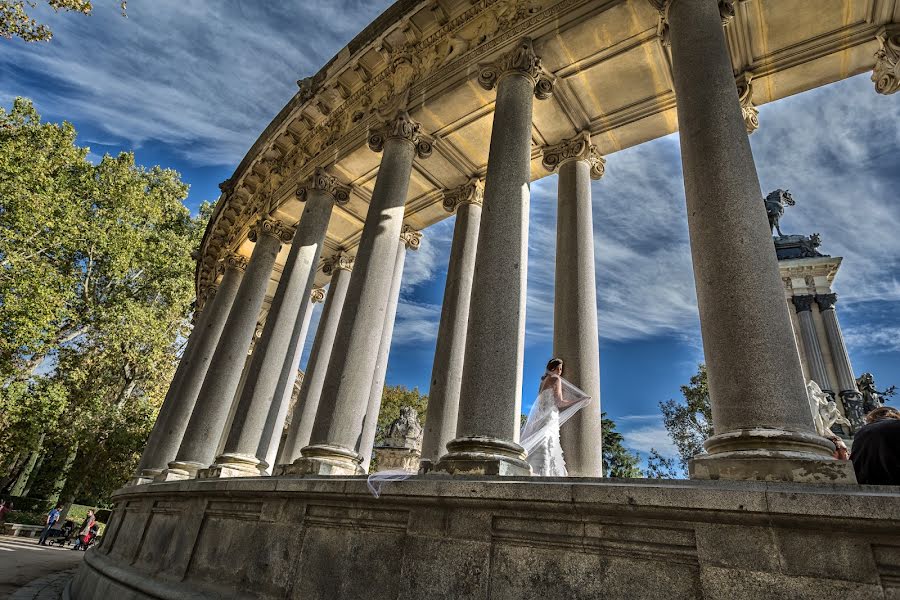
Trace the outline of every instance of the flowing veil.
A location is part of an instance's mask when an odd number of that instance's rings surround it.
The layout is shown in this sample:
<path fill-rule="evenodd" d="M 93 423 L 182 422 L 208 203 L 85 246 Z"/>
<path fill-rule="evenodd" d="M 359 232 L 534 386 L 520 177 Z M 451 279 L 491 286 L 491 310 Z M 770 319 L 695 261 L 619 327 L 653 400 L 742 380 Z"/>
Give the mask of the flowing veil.
<path fill-rule="evenodd" d="M 549 386 L 539 393 L 533 404 L 526 423 L 522 429 L 519 443 L 530 455 L 545 438 L 556 433 L 551 429 L 560 427 L 580 410 L 590 403 L 591 397 L 583 391 L 564 378 L 548 372 L 544 375 L 558 377 L 561 383 L 563 403 L 569 405 L 558 409 L 558 421 L 552 418 L 556 404 L 554 396 L 554 386 Z"/>

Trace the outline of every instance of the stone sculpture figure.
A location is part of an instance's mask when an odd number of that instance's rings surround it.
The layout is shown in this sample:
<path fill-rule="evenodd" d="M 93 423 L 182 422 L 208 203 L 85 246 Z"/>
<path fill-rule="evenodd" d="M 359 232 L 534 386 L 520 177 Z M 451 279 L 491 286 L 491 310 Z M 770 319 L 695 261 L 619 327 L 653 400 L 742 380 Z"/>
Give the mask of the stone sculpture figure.
<path fill-rule="evenodd" d="M 876 390 L 873 373 L 865 372 L 857 380 L 857 386 L 862 396 L 862 405 L 863 413 L 865 414 L 884 405 L 885 398 L 893 395 L 896 389 L 894 385 L 884 391 L 880 392 Z"/>
<path fill-rule="evenodd" d="M 381 445 L 386 447 L 418 449 L 421 445 L 423 433 L 423 429 L 418 417 L 418 414 L 415 408 L 408 406 L 403 406 L 400 411 L 400 416 L 391 423 L 388 427 L 386 436 Z"/>
<path fill-rule="evenodd" d="M 785 205 L 792 206 L 796 204 L 788 190 L 777 189 L 768 194 L 764 201 L 769 222 L 770 230 L 777 231 L 779 237 L 783 236 L 779 224 L 780 219 L 784 213 L 784 209 Z"/>
<path fill-rule="evenodd" d="M 851 427 L 850 421 L 840 413 L 836 403 L 829 394 L 823 391 L 815 381 L 810 380 L 807 385 L 807 389 L 810 407 L 817 432 L 824 437 L 832 437 L 831 429 L 835 424 L 839 424 Z"/>

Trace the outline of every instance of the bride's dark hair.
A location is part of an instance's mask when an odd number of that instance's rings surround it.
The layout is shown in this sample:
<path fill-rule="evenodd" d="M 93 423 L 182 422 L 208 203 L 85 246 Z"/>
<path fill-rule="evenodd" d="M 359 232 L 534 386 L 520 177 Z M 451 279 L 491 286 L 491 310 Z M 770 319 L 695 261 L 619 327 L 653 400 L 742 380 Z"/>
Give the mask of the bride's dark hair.
<path fill-rule="evenodd" d="M 564 361 L 560 358 L 557 357 L 550 360 L 547 364 L 546 371 L 551 371 L 561 366 L 564 370 Z"/>

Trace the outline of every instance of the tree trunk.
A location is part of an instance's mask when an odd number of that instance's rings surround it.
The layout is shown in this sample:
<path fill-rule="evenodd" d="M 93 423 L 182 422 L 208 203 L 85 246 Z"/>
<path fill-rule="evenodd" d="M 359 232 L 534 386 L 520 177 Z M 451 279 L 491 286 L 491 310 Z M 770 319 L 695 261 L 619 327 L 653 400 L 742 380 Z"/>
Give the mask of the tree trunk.
<path fill-rule="evenodd" d="M 27 497 L 29 494 L 40 473 L 41 467 L 46 457 L 46 453 L 42 451 L 28 478 L 25 488 L 21 495 Z"/>
<path fill-rule="evenodd" d="M 70 452 L 64 465 L 59 472 L 55 481 L 52 487 L 51 492 L 48 498 L 48 502 L 54 503 L 58 502 L 61 494 L 67 482 L 69 473 L 76 459 L 78 451 L 78 443 L 76 442 L 73 448 Z"/>
<path fill-rule="evenodd" d="M 42 433 L 35 448 L 30 454 L 27 462 L 20 473 L 10 492 L 11 496 L 23 496 L 29 480 L 40 455 L 45 435 L 47 435 Z"/>

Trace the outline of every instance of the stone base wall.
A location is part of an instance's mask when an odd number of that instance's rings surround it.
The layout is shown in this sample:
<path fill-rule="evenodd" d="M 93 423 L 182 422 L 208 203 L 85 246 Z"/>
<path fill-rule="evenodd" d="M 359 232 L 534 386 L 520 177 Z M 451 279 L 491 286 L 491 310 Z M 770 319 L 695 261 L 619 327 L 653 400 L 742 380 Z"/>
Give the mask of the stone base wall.
<path fill-rule="evenodd" d="M 90 551 L 67 592 L 72 599 L 226 598 L 369 599 L 473 598 L 497 600 L 619 598 L 791 599 L 854 598 L 900 599 L 900 492 L 897 488 L 697 481 L 520 479 L 499 481 L 422 476 L 384 486 L 380 499 L 368 494 L 364 478 L 309 479 L 278 477 L 157 483 L 123 489 L 115 497 L 116 509 L 100 548 Z"/>

